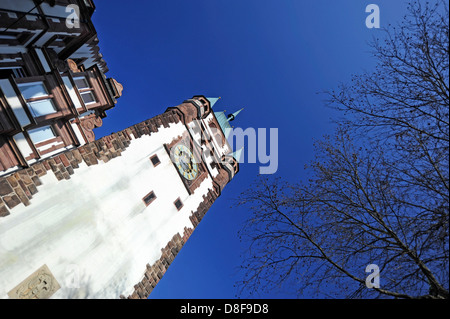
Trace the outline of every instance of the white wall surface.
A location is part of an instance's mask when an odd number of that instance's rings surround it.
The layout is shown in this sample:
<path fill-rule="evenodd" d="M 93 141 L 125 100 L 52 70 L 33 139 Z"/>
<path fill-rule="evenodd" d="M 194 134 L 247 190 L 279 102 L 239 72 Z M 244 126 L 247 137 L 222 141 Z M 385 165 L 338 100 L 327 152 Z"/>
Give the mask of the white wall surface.
<path fill-rule="evenodd" d="M 212 181 L 209 176 L 190 197 L 162 144 L 170 142 L 172 138 L 182 134 L 185 128 L 181 122 L 166 128 L 160 127 L 159 132 L 133 140 L 122 156 L 89 167 L 82 163 L 70 180 L 57 181 L 51 171 L 41 178 L 43 185 L 38 187 L 39 192 L 33 196 L 30 206 L 26 207 L 21 204 L 13 209 L 10 216 L 0 219 L 0 298 L 7 298 L 7 293 L 45 263 L 62 287 L 52 298 L 117 298 L 122 294 L 128 297 L 133 291 L 133 286 L 143 278 L 147 263 L 151 264 L 160 258 L 161 250 L 176 233 L 183 234 L 184 227 L 192 227 L 189 217 L 192 211 L 196 210 L 204 195 L 212 188 Z M 147 208 L 141 199 L 152 190 L 157 198 Z M 162 162 L 154 168 L 148 157 L 156 153 Z M 185 206 L 178 212 L 173 203 L 179 196 Z"/>

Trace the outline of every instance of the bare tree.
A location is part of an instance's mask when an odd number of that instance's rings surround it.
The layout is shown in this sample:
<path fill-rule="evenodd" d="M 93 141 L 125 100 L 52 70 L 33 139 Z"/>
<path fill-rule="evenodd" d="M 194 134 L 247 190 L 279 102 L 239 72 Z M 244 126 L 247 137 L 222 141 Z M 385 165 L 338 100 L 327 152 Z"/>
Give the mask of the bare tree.
<path fill-rule="evenodd" d="M 345 116 L 337 121 L 338 127 L 334 136 L 327 136 L 315 144 L 316 158 L 306 168 L 310 175 L 310 180 L 293 185 L 261 175 L 254 187 L 242 194 L 238 204 L 249 206 L 253 214 L 241 231 L 241 237 L 249 242 L 246 262 L 243 266 L 244 279 L 239 285 L 241 292 L 275 288 L 285 284 L 295 288 L 301 296 L 315 294 L 322 297 L 339 297 L 449 298 L 449 35 L 448 4 L 444 1 L 435 5 L 412 3 L 401 25 L 385 30 L 385 40 L 375 39 L 371 45 L 378 63 L 374 72 L 355 76 L 350 85 L 342 85 L 335 91 L 327 92 L 329 105 L 343 112 Z M 379 265 L 380 287 L 366 288 L 366 267 L 369 263 Z"/>

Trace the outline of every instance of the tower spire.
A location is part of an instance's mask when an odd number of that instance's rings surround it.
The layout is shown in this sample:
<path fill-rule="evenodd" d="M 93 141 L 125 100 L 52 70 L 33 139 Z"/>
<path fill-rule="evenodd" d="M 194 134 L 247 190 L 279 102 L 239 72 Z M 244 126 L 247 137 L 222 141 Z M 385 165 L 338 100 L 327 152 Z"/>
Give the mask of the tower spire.
<path fill-rule="evenodd" d="M 229 154 L 228 155 L 233 157 L 233 159 L 234 157 L 239 164 L 240 160 L 244 147 L 241 147 L 240 149 Z"/>
<path fill-rule="evenodd" d="M 213 98 L 215 97 L 207 97 L 208 101 L 209 100 L 211 108 L 213 108 L 214 104 L 222 97 Z"/>
<path fill-rule="evenodd" d="M 241 109 L 231 114 L 229 114 L 227 119 L 229 122 L 234 120 L 236 117 L 244 108 L 241 108 Z"/>

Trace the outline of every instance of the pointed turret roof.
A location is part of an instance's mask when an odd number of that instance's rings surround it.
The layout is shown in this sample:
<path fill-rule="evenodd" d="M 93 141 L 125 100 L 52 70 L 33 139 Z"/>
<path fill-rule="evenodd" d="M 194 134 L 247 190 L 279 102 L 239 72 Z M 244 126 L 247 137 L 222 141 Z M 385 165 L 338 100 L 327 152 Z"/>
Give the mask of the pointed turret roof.
<path fill-rule="evenodd" d="M 228 136 L 231 130 L 231 126 L 228 120 L 226 114 L 225 116 L 225 111 L 217 111 L 219 112 L 214 112 L 214 114 L 221 128 L 224 133 L 225 137 L 228 138 Z"/>
<path fill-rule="evenodd" d="M 241 108 L 241 109 L 233 113 L 228 115 L 228 121 L 233 121 L 236 117 L 244 108 Z"/>
<path fill-rule="evenodd" d="M 233 157 L 233 159 L 234 157 L 239 164 L 240 160 L 244 147 L 242 147 L 242 148 L 236 151 L 229 154 L 228 155 Z"/>
<path fill-rule="evenodd" d="M 225 112 L 227 111 L 215 111 L 214 114 L 227 140 L 229 135 L 232 130 L 232 126 L 230 124 L 243 109 L 243 108 L 231 114 L 226 115 Z M 206 98 L 210 101 L 211 107 L 212 108 L 215 103 L 220 99 L 220 97 L 216 98 L 207 97 L 209 98 Z"/>
<path fill-rule="evenodd" d="M 209 100 L 211 108 L 213 108 L 214 104 L 222 97 L 216 97 L 218 98 L 212 97 L 207 97 L 208 101 Z"/>

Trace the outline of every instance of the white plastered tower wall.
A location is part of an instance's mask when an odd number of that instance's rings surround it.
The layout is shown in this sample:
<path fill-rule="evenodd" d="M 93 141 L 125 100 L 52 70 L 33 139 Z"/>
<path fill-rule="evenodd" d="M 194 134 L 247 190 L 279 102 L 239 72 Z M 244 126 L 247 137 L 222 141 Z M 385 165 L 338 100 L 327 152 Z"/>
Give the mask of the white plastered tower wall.
<path fill-rule="evenodd" d="M 152 134 L 142 134 L 141 126 L 127 131 L 130 138 L 129 145 L 119 156 L 105 161 L 99 160 L 96 166 L 89 161 L 81 162 L 73 175 L 68 179 L 59 180 L 55 174 L 48 173 L 40 178 L 39 192 L 33 195 L 31 206 L 21 204 L 12 209 L 10 215 L 0 219 L 0 298 L 8 298 L 8 294 L 38 268 L 45 264 L 61 287 L 50 298 L 117 298 L 121 296 L 133 296 L 142 298 L 150 289 L 138 290 L 136 284 L 149 278 L 149 266 L 155 264 L 161 269 L 164 262 L 161 252 L 169 245 L 175 234 L 183 234 L 196 227 L 192 214 L 201 208 L 210 208 L 204 201 L 215 191 L 220 168 L 212 166 L 212 161 L 206 164 L 208 173 L 194 191 L 188 190 L 174 165 L 165 146 L 180 136 L 188 134 L 197 145 L 201 145 L 201 135 L 193 134 L 190 124 L 179 121 L 167 122 L 154 128 Z M 156 197 L 147 207 L 142 198 L 152 191 Z M 156 154 L 160 162 L 156 167 L 150 159 Z M 203 120 L 205 125 L 213 119 L 211 113 Z M 174 202 L 179 198 L 183 204 L 180 210 Z M 229 151 L 223 148 L 218 155 L 224 155 Z"/>

